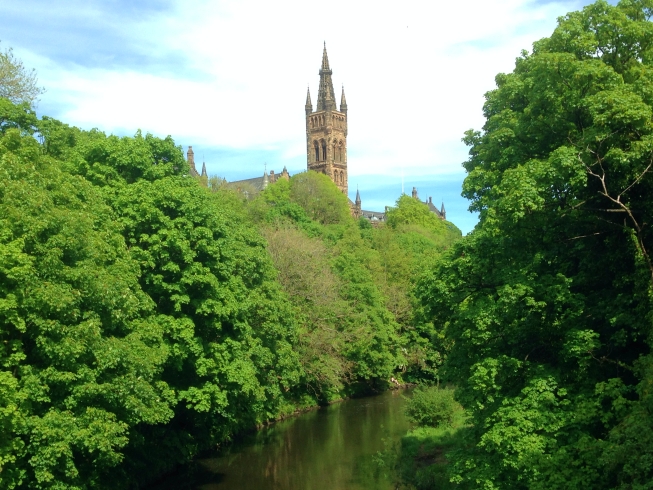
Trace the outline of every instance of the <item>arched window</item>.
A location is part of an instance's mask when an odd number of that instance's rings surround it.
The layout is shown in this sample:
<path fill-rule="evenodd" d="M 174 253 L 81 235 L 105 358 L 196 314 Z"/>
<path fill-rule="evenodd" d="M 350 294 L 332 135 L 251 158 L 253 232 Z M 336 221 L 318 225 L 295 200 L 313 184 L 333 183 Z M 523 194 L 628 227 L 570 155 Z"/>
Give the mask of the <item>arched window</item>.
<path fill-rule="evenodd" d="M 344 185 L 345 183 L 344 171 L 342 171 L 341 170 L 340 175 L 341 184 Z"/>
<path fill-rule="evenodd" d="M 314 141 L 315 160 L 316 163 L 317 161 L 318 163 L 320 154 L 319 150 L 319 146 L 317 141 Z"/>
<path fill-rule="evenodd" d="M 321 143 L 322 147 L 322 161 L 326 161 L 327 159 L 327 146 L 325 141 L 323 139 Z"/>
<path fill-rule="evenodd" d="M 343 158 L 343 143 L 344 142 L 340 141 L 338 147 L 338 161 L 342 163 L 344 161 Z"/>
<path fill-rule="evenodd" d="M 334 141 L 333 148 L 333 155 L 334 161 L 338 162 L 337 161 L 337 147 L 335 142 Z"/>

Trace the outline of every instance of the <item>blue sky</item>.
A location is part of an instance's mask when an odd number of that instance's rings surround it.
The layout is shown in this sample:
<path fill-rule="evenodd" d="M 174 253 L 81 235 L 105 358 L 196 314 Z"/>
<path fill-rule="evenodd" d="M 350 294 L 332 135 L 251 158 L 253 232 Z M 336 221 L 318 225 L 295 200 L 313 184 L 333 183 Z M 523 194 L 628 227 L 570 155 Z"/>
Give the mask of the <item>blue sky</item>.
<path fill-rule="evenodd" d="M 450 219 L 467 234 L 478 219 L 467 211 L 468 203 L 460 195 L 467 149 L 460 140 L 465 130 L 482 128 L 483 94 L 494 87 L 495 74 L 513 70 L 515 58 L 536 40 L 551 34 L 558 16 L 582 7 L 587 1 L 465 0 L 459 2 L 334 0 L 328 4 L 295 0 L 261 1 L 158 1 L 0 0 L 0 50 L 11 46 L 27 67 L 36 69 L 41 85 L 46 88 L 37 112 L 86 129 L 95 128 L 121 135 L 133 135 L 138 129 L 163 137 L 170 135 L 185 149 L 192 144 L 197 162 L 205 159 L 209 173 L 234 180 L 261 175 L 265 166 L 279 173 L 285 165 L 292 174 L 306 169 L 304 104 L 307 84 L 316 103 L 322 44 L 326 41 L 336 92 L 343 83 L 347 94 L 349 125 L 348 152 L 350 198 L 359 187 L 365 209 L 380 210 L 396 201 L 403 187 L 408 194 L 415 185 L 422 200 L 430 196 L 439 205 L 443 199 Z"/>

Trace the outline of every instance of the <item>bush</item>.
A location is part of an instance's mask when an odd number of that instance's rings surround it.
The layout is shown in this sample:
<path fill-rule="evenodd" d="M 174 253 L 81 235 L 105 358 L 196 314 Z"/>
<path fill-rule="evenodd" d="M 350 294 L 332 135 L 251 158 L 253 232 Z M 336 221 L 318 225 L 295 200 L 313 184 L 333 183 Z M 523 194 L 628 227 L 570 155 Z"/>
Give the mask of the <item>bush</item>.
<path fill-rule="evenodd" d="M 410 420 L 420 426 L 439 427 L 448 427 L 452 426 L 456 412 L 463 410 L 454 398 L 454 389 L 434 387 L 417 388 L 413 393 L 413 397 L 408 402 L 406 408 L 406 414 Z"/>

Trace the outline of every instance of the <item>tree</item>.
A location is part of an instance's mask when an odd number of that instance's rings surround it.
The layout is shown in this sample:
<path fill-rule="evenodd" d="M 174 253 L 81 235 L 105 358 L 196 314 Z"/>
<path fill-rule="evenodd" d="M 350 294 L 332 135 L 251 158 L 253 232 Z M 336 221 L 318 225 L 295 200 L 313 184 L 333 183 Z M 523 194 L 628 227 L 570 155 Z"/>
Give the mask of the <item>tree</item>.
<path fill-rule="evenodd" d="M 155 427 L 141 425 L 131 430 L 124 464 L 114 472 L 126 481 L 146 481 L 208 446 L 223 440 L 236 431 L 261 424 L 288 408 L 287 393 L 299 380 L 300 368 L 293 346 L 296 341 L 296 325 L 286 299 L 274 279 L 274 270 L 259 232 L 239 214 L 236 196 L 231 191 L 211 192 L 189 176 L 181 150 L 170 137 L 163 139 L 138 133 L 133 137 L 108 136 L 98 131 L 83 131 L 46 118 L 40 125 L 45 147 L 51 156 L 61 158 L 67 171 L 91 182 L 102 194 L 114 213 L 114 220 L 120 229 L 130 256 L 138 264 L 140 289 L 155 305 L 156 324 L 164 331 L 163 342 L 170 353 L 159 380 L 174 390 L 173 417 L 168 424 Z"/>
<path fill-rule="evenodd" d="M 496 75 L 497 88 L 486 95 L 484 130 L 467 132 L 465 142 L 471 147 L 463 193 L 471 202 L 470 208 L 480 212 L 480 223 L 471 235 L 456 243 L 421 282 L 420 295 L 429 316 L 444 334 L 441 347 L 448 355 L 444 373 L 458 386 L 457 397 L 473 416 L 467 442 L 452 458 L 453 480 L 472 488 L 645 488 L 653 477 L 651 440 L 653 421 L 651 338 L 652 284 L 650 253 L 653 241 L 649 225 L 653 198 L 651 167 L 653 160 L 653 25 L 649 21 L 653 5 L 649 0 L 627 1 L 612 6 L 602 0 L 562 18 L 552 36 L 534 43 L 532 54 L 522 52 L 512 73 Z"/>
<path fill-rule="evenodd" d="M 346 303 L 340 298 L 341 282 L 331 269 L 332 253 L 319 238 L 309 238 L 299 230 L 289 226 L 264 228 L 264 235 L 268 242 L 268 250 L 278 271 L 278 278 L 295 309 L 299 325 L 299 341 L 297 347 L 305 378 L 305 385 L 309 388 L 309 392 L 322 402 L 340 397 L 345 386 L 353 381 L 353 362 L 345 356 L 345 344 L 354 340 L 352 335 L 339 329 L 344 317 L 350 314 Z"/>
<path fill-rule="evenodd" d="M 113 211 L 105 204 L 101 192 L 88 182 L 62 171 L 59 162 L 44 155 L 35 138 L 21 134 L 20 128 L 8 128 L 0 138 L 0 173 L 3 177 L 0 203 L 0 403 L 0 488 L 99 488 L 122 460 L 130 429 L 168 422 L 173 414 L 174 395 L 160 376 L 169 352 L 163 341 L 163 326 L 153 317 L 154 303 L 138 286 L 139 266 L 128 253 Z"/>
<path fill-rule="evenodd" d="M 324 224 L 342 223 L 348 220 L 350 216 L 347 196 L 338 189 L 328 176 L 313 171 L 309 171 L 292 176 L 290 183 L 290 193 L 291 199 L 303 208 L 310 218 Z"/>
<path fill-rule="evenodd" d="M 71 127 L 46 117 L 39 122 L 28 108 L 0 98 L 0 333 L 0 488 L 125 488 L 141 484 L 242 428 L 250 428 L 295 409 L 289 399 L 302 374 L 295 350 L 297 330 L 293 312 L 278 284 L 263 238 L 246 219 L 241 200 L 230 192 L 211 192 L 190 178 L 179 147 L 169 138 L 161 139 L 138 133 L 134 138 L 119 138 Z M 38 130 L 42 143 L 31 135 Z"/>
<path fill-rule="evenodd" d="M 9 100 L 14 103 L 26 103 L 31 106 L 34 105 L 40 95 L 44 92 L 43 88 L 38 86 L 38 81 L 36 73 L 34 69 L 30 70 L 24 67 L 23 62 L 14 56 L 12 47 L 0 52 L 0 96 Z"/>

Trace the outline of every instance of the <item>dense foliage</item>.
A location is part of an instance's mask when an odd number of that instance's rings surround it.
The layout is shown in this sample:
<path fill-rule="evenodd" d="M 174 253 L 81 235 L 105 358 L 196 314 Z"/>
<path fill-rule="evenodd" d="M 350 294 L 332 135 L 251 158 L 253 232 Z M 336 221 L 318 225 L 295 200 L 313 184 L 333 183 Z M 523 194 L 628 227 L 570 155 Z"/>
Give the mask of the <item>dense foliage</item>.
<path fill-rule="evenodd" d="M 452 479 L 466 488 L 649 488 L 653 477 L 652 316 L 651 211 L 653 204 L 653 24 L 649 21 L 653 8 L 649 0 L 626 0 L 613 7 L 603 0 L 562 18 L 553 35 L 534 44 L 532 53 L 522 53 L 512 73 L 497 75 L 497 88 L 486 95 L 484 131 L 469 131 L 464 141 L 471 146 L 463 192 L 481 219 L 473 233 L 456 243 L 424 278 L 419 289 L 426 314 L 444 334 L 438 348 L 447 355 L 445 374 L 457 387 L 457 397 L 472 416 L 464 445 L 450 455 Z"/>
<path fill-rule="evenodd" d="M 0 98 L 3 125 L 0 140 L 0 217 L 0 303 L 2 350 L 0 483 L 2 487 L 65 488 L 120 487 L 131 481 L 148 478 L 242 428 L 254 426 L 294 408 L 286 393 L 300 381 L 301 367 L 293 348 L 297 338 L 295 324 L 279 286 L 263 240 L 254 227 L 241 220 L 229 197 L 209 193 L 189 177 L 181 152 L 170 139 L 160 140 L 149 135 L 121 138 L 70 128 L 52 119 L 36 120 L 32 114 Z M 42 145 L 31 135 L 38 130 Z"/>
<path fill-rule="evenodd" d="M 244 429 L 255 427 L 302 407 L 389 386 L 391 379 L 421 375 L 432 378 L 439 361 L 431 346 L 432 324 L 426 323 L 408 335 L 414 297 L 399 299 L 388 294 L 394 276 L 408 285 L 420 256 L 435 256 L 460 235 L 453 228 L 447 239 L 420 227 L 400 232 L 361 226 L 350 217 L 347 198 L 324 176 L 307 172 L 271 186 L 256 199 L 244 199 L 218 179 L 191 179 L 181 152 L 170 137 L 163 139 L 138 133 L 133 137 L 108 136 L 98 130 L 84 131 L 46 117 L 39 120 L 27 106 L 0 99 L 0 488 L 122 488 L 151 481 L 163 472 Z M 394 253 L 401 242 L 407 244 L 404 255 Z"/>
<path fill-rule="evenodd" d="M 395 227 L 372 227 L 367 220 L 356 222 L 351 218 L 347 199 L 326 176 L 311 171 L 293 176 L 289 181 L 281 179 L 266 189 L 248 209 L 259 223 L 268 243 L 268 248 L 277 269 L 279 280 L 290 299 L 299 323 L 298 351 L 305 375 L 304 381 L 307 389 L 319 402 L 326 401 L 348 394 L 384 388 L 393 375 L 406 382 L 421 378 L 432 379 L 441 361 L 430 342 L 434 331 L 431 323 L 420 324 L 415 321 L 412 282 L 420 265 L 438 255 L 460 236 L 460 230 L 448 223 L 429 228 L 412 219 Z M 421 211 L 431 214 L 423 203 L 403 195 L 398 202 L 398 213 L 416 204 Z M 315 203 L 326 203 L 325 210 Z"/>

